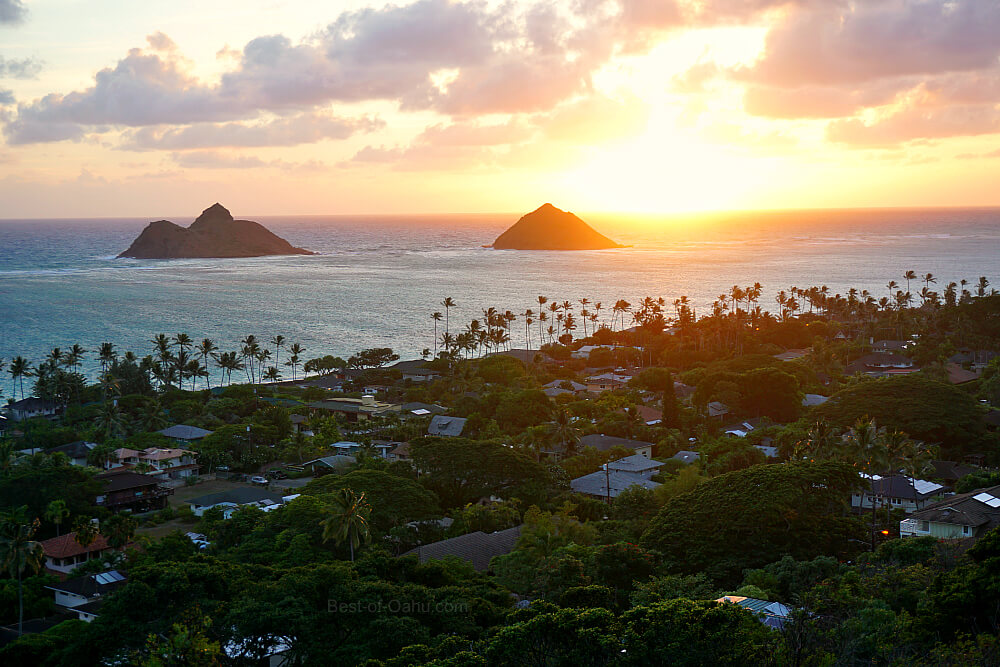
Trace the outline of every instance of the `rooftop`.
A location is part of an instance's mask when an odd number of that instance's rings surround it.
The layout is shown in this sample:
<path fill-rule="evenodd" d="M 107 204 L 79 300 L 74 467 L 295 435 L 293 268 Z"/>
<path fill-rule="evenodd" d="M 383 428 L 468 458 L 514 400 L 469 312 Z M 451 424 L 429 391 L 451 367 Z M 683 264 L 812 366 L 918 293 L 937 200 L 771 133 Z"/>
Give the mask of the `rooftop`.
<path fill-rule="evenodd" d="M 634 449 L 638 449 L 648 447 L 653 447 L 653 443 L 628 439 L 614 436 L 608 436 L 601 434 L 593 434 L 584 436 L 580 440 L 580 447 L 593 447 L 601 451 L 606 451 L 618 446 Z"/>
<path fill-rule="evenodd" d="M 89 553 L 101 552 L 109 548 L 105 536 L 98 534 L 93 542 L 86 547 L 81 546 L 76 540 L 76 532 L 71 532 L 64 535 L 45 540 L 40 543 L 46 557 L 55 558 L 67 558 Z"/>
<path fill-rule="evenodd" d="M 191 499 L 187 502 L 194 506 L 209 507 L 226 503 L 237 505 L 245 505 L 265 501 L 270 501 L 274 503 L 281 503 L 283 496 L 278 493 L 273 493 L 262 489 L 250 487 L 238 487 L 229 490 L 206 495 Z"/>
<path fill-rule="evenodd" d="M 464 418 L 451 417 L 442 415 L 435 415 L 432 418 L 427 430 L 428 435 L 436 436 L 457 437 L 461 435 L 467 420 Z"/>
<path fill-rule="evenodd" d="M 210 435 L 214 432 L 194 426 L 184 425 L 175 425 L 158 431 L 158 433 L 172 439 L 185 440 L 198 440 Z"/>
<path fill-rule="evenodd" d="M 421 563 L 434 559 L 441 559 L 447 556 L 455 556 L 470 562 L 476 571 L 486 571 L 492 558 L 496 556 L 504 555 L 512 551 L 520 535 L 521 526 L 492 533 L 479 531 L 421 546 L 406 552 L 400 556 L 416 555 Z"/>

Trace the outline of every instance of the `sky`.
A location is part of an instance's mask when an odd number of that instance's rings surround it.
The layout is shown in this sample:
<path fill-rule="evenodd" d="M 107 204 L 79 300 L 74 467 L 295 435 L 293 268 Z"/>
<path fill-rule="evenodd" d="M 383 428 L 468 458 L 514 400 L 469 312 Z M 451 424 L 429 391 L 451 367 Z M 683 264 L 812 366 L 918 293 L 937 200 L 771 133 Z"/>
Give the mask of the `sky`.
<path fill-rule="evenodd" d="M 1000 205 L 1000 1 L 986 0 L 421 0 L 410 2 L 255 0 L 142 0 L 0 0 L 0 218 L 149 216 L 191 218 L 216 200 L 238 213 L 265 215 L 526 212 L 547 201 L 574 211 L 660 213 L 706 210 Z"/>

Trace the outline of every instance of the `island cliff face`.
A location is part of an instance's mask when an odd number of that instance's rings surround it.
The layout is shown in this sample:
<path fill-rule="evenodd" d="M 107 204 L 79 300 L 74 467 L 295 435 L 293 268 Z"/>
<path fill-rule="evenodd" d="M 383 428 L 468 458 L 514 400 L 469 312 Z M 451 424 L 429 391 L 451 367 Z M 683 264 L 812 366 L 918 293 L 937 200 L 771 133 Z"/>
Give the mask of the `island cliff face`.
<path fill-rule="evenodd" d="M 310 255 L 315 253 L 293 246 L 258 223 L 246 220 L 235 220 L 227 209 L 216 203 L 201 214 L 189 227 L 185 228 L 165 220 L 150 223 L 127 249 L 117 257 L 148 259 L 197 258 L 231 258 L 276 255 Z"/>
<path fill-rule="evenodd" d="M 534 211 L 524 216 L 495 240 L 492 247 L 496 249 L 541 250 L 586 250 L 616 248 L 623 247 L 599 233 L 574 214 L 559 209 L 547 203 Z"/>

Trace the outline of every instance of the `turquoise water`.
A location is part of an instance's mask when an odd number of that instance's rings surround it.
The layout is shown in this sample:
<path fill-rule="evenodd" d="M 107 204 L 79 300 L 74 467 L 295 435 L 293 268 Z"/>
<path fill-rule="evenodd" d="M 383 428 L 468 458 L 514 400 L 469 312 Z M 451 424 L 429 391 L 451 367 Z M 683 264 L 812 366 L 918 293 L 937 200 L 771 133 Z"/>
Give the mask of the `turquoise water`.
<path fill-rule="evenodd" d="M 92 351 L 102 340 L 147 355 L 153 334 L 187 332 L 194 338 L 211 337 L 226 351 L 249 333 L 267 341 L 277 333 L 306 347 L 306 357 L 330 353 L 344 356 L 365 347 L 388 346 L 409 357 L 433 346 L 431 314 L 448 295 L 459 304 L 451 312 L 453 330 L 490 306 L 519 312 L 536 305 L 537 295 L 576 302 L 583 297 L 606 304 L 602 319 L 610 319 L 610 304 L 622 297 L 634 303 L 646 295 L 672 299 L 684 294 L 701 310 L 733 285 L 763 284 L 762 306 L 771 306 L 777 289 L 825 284 L 835 293 L 854 287 L 885 296 L 887 280 L 900 280 L 904 270 L 936 274 L 940 291 L 949 281 L 985 277 L 1000 285 L 1000 209 L 756 213 L 640 221 L 597 216 L 586 217 L 602 232 L 633 247 L 606 251 L 564 252 L 497 251 L 483 248 L 518 216 L 308 217 L 253 217 L 294 244 L 322 253 L 315 256 L 212 260 L 114 260 L 150 219 L 0 221 L 0 358 L 21 354 L 35 362 L 50 349 L 79 343 Z M 523 326 L 514 325 L 514 345 L 523 346 Z M 171 218 L 184 225 L 191 219 Z"/>

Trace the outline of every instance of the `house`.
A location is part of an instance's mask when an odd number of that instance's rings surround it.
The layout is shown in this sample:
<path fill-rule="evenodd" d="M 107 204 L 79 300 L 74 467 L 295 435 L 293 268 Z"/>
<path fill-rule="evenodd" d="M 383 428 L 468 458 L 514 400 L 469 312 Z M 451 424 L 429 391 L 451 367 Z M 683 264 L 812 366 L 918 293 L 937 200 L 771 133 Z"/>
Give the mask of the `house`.
<path fill-rule="evenodd" d="M 343 469 L 355 464 L 356 460 L 355 457 L 347 455 L 332 455 L 319 458 L 303 463 L 303 467 L 308 468 L 314 472 Z"/>
<path fill-rule="evenodd" d="M 60 573 L 66 574 L 79 565 L 93 559 L 101 557 L 112 550 L 104 536 L 99 534 L 95 538 L 90 544 L 85 547 L 80 545 L 76 540 L 76 533 L 72 532 L 64 535 L 48 539 L 40 542 L 43 552 L 45 568 Z"/>
<path fill-rule="evenodd" d="M 424 417 L 447 413 L 447 408 L 434 404 L 430 404 L 419 402 L 410 402 L 400 406 L 401 418 L 404 419 Z"/>
<path fill-rule="evenodd" d="M 970 368 L 972 371 L 981 372 L 989 363 L 994 358 L 999 355 L 996 351 L 980 349 L 976 350 L 969 348 L 960 348 L 958 352 L 947 359 L 948 363 Z"/>
<path fill-rule="evenodd" d="M 898 340 L 880 340 L 872 343 L 872 350 L 875 352 L 888 353 L 900 353 L 906 350 L 910 343 L 910 341 Z"/>
<path fill-rule="evenodd" d="M 619 349 L 636 349 L 640 350 L 643 348 L 638 348 L 626 346 L 614 345 L 584 345 L 571 353 L 571 357 L 575 359 L 582 359 L 586 360 L 590 358 L 591 353 L 597 350 L 604 350 L 613 351 Z"/>
<path fill-rule="evenodd" d="M 285 502 L 285 498 L 280 494 L 267 491 L 263 489 L 250 487 L 238 487 L 229 490 L 197 497 L 188 501 L 195 516 L 202 516 L 206 511 L 218 507 L 222 509 L 224 518 L 229 519 L 235 511 L 242 507 L 249 506 L 255 506 L 265 511 L 273 510 Z"/>
<path fill-rule="evenodd" d="M 949 383 L 955 385 L 965 384 L 979 379 L 979 373 L 972 370 L 968 370 L 957 364 L 948 362 L 945 366 Z"/>
<path fill-rule="evenodd" d="M 615 498 L 626 489 L 637 486 L 648 489 L 654 489 L 661 484 L 651 481 L 651 477 L 665 464 L 637 454 L 608 463 L 607 468 L 571 480 L 571 488 L 576 492 L 602 499 Z"/>
<path fill-rule="evenodd" d="M 644 423 L 648 426 L 652 426 L 658 424 L 662 421 L 662 409 L 644 405 L 637 405 L 630 408 L 637 413 Z M 619 414 L 626 414 L 625 408 L 615 411 Z"/>
<path fill-rule="evenodd" d="M 488 356 L 508 356 L 517 359 L 526 365 L 548 360 L 548 356 L 537 350 L 514 348 L 514 349 L 491 352 Z"/>
<path fill-rule="evenodd" d="M 426 367 L 426 362 L 422 360 L 414 360 L 410 361 L 399 361 L 387 369 L 401 372 L 403 381 L 408 381 L 416 383 L 431 381 L 440 377 L 441 373 Z"/>
<path fill-rule="evenodd" d="M 805 394 L 802 400 L 801 405 L 804 407 L 814 407 L 822 404 L 829 400 L 829 397 L 818 394 Z"/>
<path fill-rule="evenodd" d="M 7 430 L 11 427 L 9 419 L 5 415 L 0 414 L 0 435 L 5 434 Z"/>
<path fill-rule="evenodd" d="M 292 426 L 292 430 L 295 434 L 301 432 L 305 434 L 308 433 L 313 433 L 307 429 L 307 425 L 310 419 L 307 416 L 299 414 L 290 414 L 290 421 Z"/>
<path fill-rule="evenodd" d="M 59 412 L 60 407 L 56 402 L 34 397 L 30 397 L 8 404 L 5 408 L 13 421 L 23 421 L 31 418 L 40 417 L 47 417 L 55 415 Z"/>
<path fill-rule="evenodd" d="M 581 437 L 578 444 L 580 448 L 592 447 L 600 451 L 607 451 L 615 447 L 623 447 L 631 449 L 636 453 L 650 459 L 652 458 L 653 443 L 628 439 L 612 436 L 606 436 L 602 434 L 592 434 Z"/>
<path fill-rule="evenodd" d="M 864 356 L 847 365 L 844 370 L 845 375 L 851 375 L 859 373 L 877 377 L 883 377 L 911 373 L 919 370 L 912 359 L 903 355 L 887 352 L 875 352 Z"/>
<path fill-rule="evenodd" d="M 612 391 L 624 387 L 631 378 L 631 376 L 614 372 L 610 372 L 588 377 L 585 381 L 587 391 L 594 393 L 600 393 L 604 391 Z"/>
<path fill-rule="evenodd" d="M 66 455 L 72 465 L 81 466 L 88 466 L 88 454 L 97 446 L 96 443 L 81 441 L 76 441 L 46 450 L 46 454 L 53 454 L 59 452 Z"/>
<path fill-rule="evenodd" d="M 992 529 L 1000 525 L 1000 485 L 952 496 L 925 506 L 900 522 L 900 537 L 923 536 L 930 536 L 942 539 L 959 539 L 968 538 L 977 539 Z"/>
<path fill-rule="evenodd" d="M 199 441 L 213 433 L 212 431 L 192 426 L 184 425 L 174 425 L 156 432 L 181 444 L 190 444 Z"/>
<path fill-rule="evenodd" d="M 560 395 L 574 395 L 588 391 L 588 385 L 569 380 L 564 380 L 556 379 L 542 386 L 542 390 L 548 397 L 553 398 Z"/>
<path fill-rule="evenodd" d="M 406 461 L 410 460 L 410 442 L 403 442 L 401 443 L 397 443 L 397 446 L 390 451 L 387 458 L 390 462 L 399 461 Z"/>
<path fill-rule="evenodd" d="M 682 462 L 686 464 L 691 464 L 700 459 L 700 455 L 698 452 L 687 450 L 681 450 L 674 454 L 671 458 Z"/>
<path fill-rule="evenodd" d="M 900 509 L 909 514 L 931 503 L 948 490 L 941 484 L 900 475 L 883 476 L 877 475 L 870 476 L 863 473 L 860 475 L 867 480 L 872 480 L 872 484 L 859 493 L 852 494 L 851 505 L 858 510 L 872 509 L 873 503 L 872 493 L 876 506 Z"/>
<path fill-rule="evenodd" d="M 773 355 L 774 358 L 781 361 L 790 361 L 800 359 L 806 356 L 810 352 L 806 349 L 789 349 L 781 353 Z"/>
<path fill-rule="evenodd" d="M 460 437 L 468 419 L 463 418 L 451 417 L 443 415 L 435 415 L 432 418 L 427 430 L 427 434 L 432 436 L 451 437 Z"/>
<path fill-rule="evenodd" d="M 730 595 L 717 599 L 715 602 L 735 604 L 752 612 L 766 625 L 774 629 L 781 630 L 791 617 L 792 609 L 782 603 L 741 596 Z"/>
<path fill-rule="evenodd" d="M 54 591 L 54 600 L 56 605 L 68 609 L 74 609 L 93 601 L 98 600 L 124 585 L 127 579 L 125 575 L 116 570 L 111 570 L 105 572 L 77 577 L 46 586 L 47 589 Z"/>
<path fill-rule="evenodd" d="M 729 414 L 729 409 L 727 405 L 718 401 L 712 401 L 707 404 L 706 409 L 708 417 L 713 418 L 722 419 L 725 415 Z"/>
<path fill-rule="evenodd" d="M 754 418 L 724 427 L 724 433 L 736 437 L 743 438 L 752 432 L 767 425 L 767 420 L 763 418 Z"/>
<path fill-rule="evenodd" d="M 338 441 L 330 445 L 330 448 L 334 449 L 337 455 L 348 456 L 354 458 L 360 450 L 364 449 L 364 445 L 360 443 L 352 441 Z M 394 448 L 397 443 L 381 440 L 372 441 L 371 447 L 375 449 L 381 458 L 387 458 L 390 450 Z"/>
<path fill-rule="evenodd" d="M 173 489 L 161 487 L 156 478 L 122 469 L 116 469 L 97 475 L 96 478 L 104 483 L 103 493 L 94 500 L 97 506 L 106 508 L 114 512 L 124 511 L 141 512 L 165 508 L 168 496 L 173 494 Z"/>
<path fill-rule="evenodd" d="M 360 398 L 337 398 L 320 401 L 309 404 L 310 409 L 341 415 L 351 422 L 365 421 L 373 417 L 386 416 L 400 413 L 400 405 L 378 401 L 371 395 L 365 395 Z"/>
<path fill-rule="evenodd" d="M 449 556 L 457 557 L 470 562 L 475 570 L 483 572 L 488 570 L 492 558 L 510 553 L 514 548 L 521 532 L 521 526 L 491 533 L 476 532 L 424 545 L 403 553 L 399 557 L 416 556 L 421 564 L 431 560 L 439 560 Z"/>
<path fill-rule="evenodd" d="M 933 478 L 950 483 L 956 482 L 967 475 L 978 472 L 981 468 L 969 464 L 952 461 L 945 461 L 932 461 L 931 465 L 934 469 Z"/>
<path fill-rule="evenodd" d="M 674 383 L 674 389 L 676 397 L 681 400 L 689 400 L 694 393 L 696 389 L 694 386 L 688 385 L 682 382 L 676 381 Z"/>
<path fill-rule="evenodd" d="M 196 474 L 200 468 L 189 450 L 178 448 L 154 448 L 142 450 L 134 450 L 127 448 L 122 448 L 115 450 L 114 455 L 116 462 L 111 468 L 141 466 L 148 467 L 151 475 L 166 479 L 181 479 Z"/>

